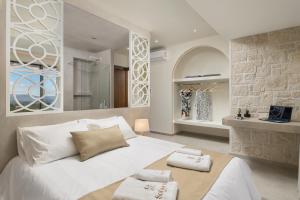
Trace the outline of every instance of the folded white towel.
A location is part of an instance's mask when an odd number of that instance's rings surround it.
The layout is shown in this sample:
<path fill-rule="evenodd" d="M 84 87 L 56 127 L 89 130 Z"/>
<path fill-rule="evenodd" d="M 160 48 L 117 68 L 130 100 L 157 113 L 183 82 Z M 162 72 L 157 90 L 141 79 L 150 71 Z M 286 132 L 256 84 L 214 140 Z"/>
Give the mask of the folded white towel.
<path fill-rule="evenodd" d="M 202 152 L 203 151 L 194 149 L 188 148 L 181 148 L 177 150 L 176 151 L 176 152 L 186 154 L 198 156 L 202 156 Z"/>
<path fill-rule="evenodd" d="M 179 153 L 175 152 L 176 153 L 171 154 L 167 160 L 167 164 L 171 166 L 177 167 L 194 170 L 201 171 L 210 171 L 211 163 L 212 165 L 211 157 L 208 155 L 201 156 L 197 156 Z"/>
<path fill-rule="evenodd" d="M 113 200 L 155 200 L 159 199 L 166 200 L 176 200 L 177 196 L 178 188 L 178 186 L 176 182 L 161 183 L 157 182 L 151 182 L 138 180 L 134 178 L 129 177 L 129 178 L 122 182 L 118 189 L 117 189 L 113 195 Z"/>
<path fill-rule="evenodd" d="M 145 181 L 157 182 L 161 182 L 165 183 L 171 181 L 172 181 L 171 171 L 169 170 L 158 170 L 144 169 L 140 171 L 133 176 L 134 178 Z"/>

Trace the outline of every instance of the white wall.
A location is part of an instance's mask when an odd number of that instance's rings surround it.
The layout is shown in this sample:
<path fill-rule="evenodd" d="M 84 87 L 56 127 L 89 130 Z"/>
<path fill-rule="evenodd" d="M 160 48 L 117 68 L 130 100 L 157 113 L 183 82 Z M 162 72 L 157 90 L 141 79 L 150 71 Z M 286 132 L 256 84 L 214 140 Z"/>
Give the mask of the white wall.
<path fill-rule="evenodd" d="M 221 52 L 213 48 L 209 47 L 201 47 L 193 50 L 186 54 L 182 60 L 177 64 L 176 71 L 174 74 L 175 79 L 176 78 L 184 78 L 185 76 L 192 75 L 216 74 L 229 75 L 229 59 Z"/>
<path fill-rule="evenodd" d="M 126 55 L 121 53 L 115 52 L 114 53 L 114 57 L 113 55 L 114 59 L 113 57 L 114 61 L 114 65 L 120 66 L 123 67 L 127 67 L 128 69 L 129 65 L 129 54 Z"/>
<path fill-rule="evenodd" d="M 173 123 L 173 90 L 172 86 L 173 74 L 173 69 L 176 64 L 178 60 L 183 54 L 192 49 L 201 46 L 210 46 L 220 50 L 222 52 L 228 57 L 229 53 L 229 42 L 220 36 L 213 36 L 181 44 L 174 45 L 166 48 L 169 54 L 169 58 L 167 61 L 155 62 L 151 62 L 151 91 L 150 124 L 151 131 L 159 132 L 169 134 L 174 134 Z"/>

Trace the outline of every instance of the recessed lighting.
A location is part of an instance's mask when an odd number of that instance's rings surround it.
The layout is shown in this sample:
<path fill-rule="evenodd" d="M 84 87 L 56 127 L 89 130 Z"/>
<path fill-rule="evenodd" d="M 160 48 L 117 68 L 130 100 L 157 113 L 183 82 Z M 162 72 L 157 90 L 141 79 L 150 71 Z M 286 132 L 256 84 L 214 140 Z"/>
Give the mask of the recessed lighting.
<path fill-rule="evenodd" d="M 98 38 L 94 37 L 91 37 L 92 40 L 96 40 Z"/>
<path fill-rule="evenodd" d="M 193 29 L 193 32 L 196 33 L 197 33 L 198 30 L 197 29 Z"/>
<path fill-rule="evenodd" d="M 154 43 L 159 43 L 159 40 L 155 40 Z"/>

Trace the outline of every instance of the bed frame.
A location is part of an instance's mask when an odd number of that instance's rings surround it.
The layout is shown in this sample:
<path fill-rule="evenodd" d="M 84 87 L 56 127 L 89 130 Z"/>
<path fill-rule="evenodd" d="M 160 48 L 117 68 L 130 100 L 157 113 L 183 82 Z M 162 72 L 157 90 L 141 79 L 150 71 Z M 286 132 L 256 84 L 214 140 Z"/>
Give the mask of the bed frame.
<path fill-rule="evenodd" d="M 129 125 L 133 127 L 135 119 L 142 118 L 149 118 L 149 107 L 142 108 L 124 108 L 112 109 L 100 110 L 78 111 L 69 111 L 61 113 L 55 114 L 29 115 L 23 116 L 5 117 L 5 110 L 1 110 L 0 123 L 0 173 L 9 161 L 9 160 L 18 155 L 17 154 L 16 131 L 17 127 L 23 127 L 41 125 L 48 125 L 60 123 L 72 120 L 88 118 L 94 119 L 99 118 L 104 118 L 118 115 L 124 117 L 129 124 Z M 4 98 L 0 97 L 0 107 L 3 108 L 3 99 Z"/>

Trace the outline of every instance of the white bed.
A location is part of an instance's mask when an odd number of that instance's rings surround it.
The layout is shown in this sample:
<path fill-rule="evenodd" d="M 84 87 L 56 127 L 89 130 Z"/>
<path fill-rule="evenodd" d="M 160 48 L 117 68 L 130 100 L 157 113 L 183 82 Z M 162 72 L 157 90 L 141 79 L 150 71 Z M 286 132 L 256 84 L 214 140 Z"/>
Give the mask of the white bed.
<path fill-rule="evenodd" d="M 0 176 L 0 200 L 74 200 L 93 191 L 104 187 L 131 175 L 139 170 L 164 157 L 177 149 L 182 147 L 182 145 L 147 137 L 141 136 L 128 140 L 130 147 L 121 148 L 99 155 L 84 162 L 80 162 L 77 156 L 67 158 L 47 164 L 31 167 L 19 157 L 17 157 L 10 161 L 3 172 Z M 250 169 L 244 161 L 238 158 L 234 158 L 225 168 L 213 186 L 204 199 L 207 200 L 256 200 L 261 199 L 252 181 Z"/>

